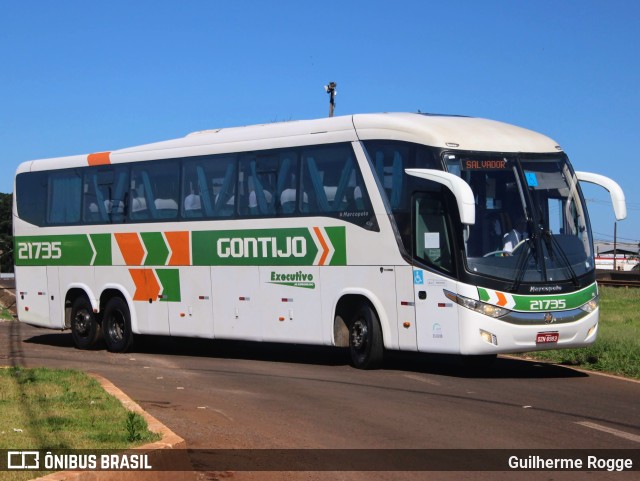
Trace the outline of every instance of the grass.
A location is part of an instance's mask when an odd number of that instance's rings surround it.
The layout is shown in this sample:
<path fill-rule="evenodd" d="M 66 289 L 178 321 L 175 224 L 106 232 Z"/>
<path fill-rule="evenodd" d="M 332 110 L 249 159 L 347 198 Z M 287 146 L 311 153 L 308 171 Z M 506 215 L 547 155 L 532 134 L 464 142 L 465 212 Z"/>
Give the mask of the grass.
<path fill-rule="evenodd" d="M 69 370 L 7 368 L 0 371 L 0 449 L 122 449 L 157 440 L 160 436 L 149 431 L 145 420 L 138 414 L 126 410 L 118 400 L 105 392 L 96 380 L 81 372 Z M 8 481 L 19 481 L 43 475 L 44 472 L 22 472 L 10 471 L 3 474 Z"/>
<path fill-rule="evenodd" d="M 545 351 L 527 353 L 526 357 L 548 361 L 640 379 L 640 289 L 634 288 L 608 287 L 599 287 L 600 295 L 600 317 L 598 337 L 595 343 L 588 348 Z"/>
<path fill-rule="evenodd" d="M 0 306 L 0 320 L 12 320 L 14 319 L 13 316 L 9 310 L 4 307 Z"/>

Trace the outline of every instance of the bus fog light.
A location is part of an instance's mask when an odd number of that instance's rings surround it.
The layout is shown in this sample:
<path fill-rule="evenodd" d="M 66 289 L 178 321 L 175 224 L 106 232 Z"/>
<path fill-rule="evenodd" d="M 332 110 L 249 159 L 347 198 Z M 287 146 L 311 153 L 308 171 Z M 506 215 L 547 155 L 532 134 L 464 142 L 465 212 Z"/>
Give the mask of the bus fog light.
<path fill-rule="evenodd" d="M 480 329 L 480 334 L 483 339 L 484 340 L 489 343 L 497 346 L 498 345 L 497 336 L 487 331 Z"/>
<path fill-rule="evenodd" d="M 588 339 L 594 335 L 597 332 L 598 326 L 597 322 L 596 324 L 589 329 L 587 334 L 586 339 Z"/>

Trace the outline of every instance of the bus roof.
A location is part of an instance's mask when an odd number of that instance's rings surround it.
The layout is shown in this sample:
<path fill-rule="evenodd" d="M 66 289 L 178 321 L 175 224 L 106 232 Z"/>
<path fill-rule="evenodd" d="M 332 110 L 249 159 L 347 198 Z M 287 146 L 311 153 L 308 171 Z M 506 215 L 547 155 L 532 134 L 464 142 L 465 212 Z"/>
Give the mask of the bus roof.
<path fill-rule="evenodd" d="M 460 116 L 407 113 L 379 113 L 375 114 L 360 114 L 312 120 L 293 121 L 258 125 L 207 130 L 192 133 L 182 138 L 116 150 L 109 153 L 110 162 L 114 163 L 157 158 L 202 155 L 225 152 L 233 152 L 346 141 L 381 139 L 408 141 L 437 147 L 473 151 L 548 153 L 562 150 L 555 141 L 537 132 L 501 122 L 486 119 Z M 79 155 L 24 163 L 18 168 L 18 172 L 87 165 L 87 155 Z"/>

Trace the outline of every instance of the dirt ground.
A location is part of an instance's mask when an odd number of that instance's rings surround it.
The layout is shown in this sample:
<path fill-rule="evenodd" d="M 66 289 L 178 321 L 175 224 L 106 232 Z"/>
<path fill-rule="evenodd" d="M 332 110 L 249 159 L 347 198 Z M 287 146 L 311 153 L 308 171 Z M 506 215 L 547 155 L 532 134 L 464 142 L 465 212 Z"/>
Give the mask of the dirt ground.
<path fill-rule="evenodd" d="M 13 291 L 8 289 L 0 289 L 0 306 L 7 308 L 16 317 L 16 299 L 15 295 Z"/>

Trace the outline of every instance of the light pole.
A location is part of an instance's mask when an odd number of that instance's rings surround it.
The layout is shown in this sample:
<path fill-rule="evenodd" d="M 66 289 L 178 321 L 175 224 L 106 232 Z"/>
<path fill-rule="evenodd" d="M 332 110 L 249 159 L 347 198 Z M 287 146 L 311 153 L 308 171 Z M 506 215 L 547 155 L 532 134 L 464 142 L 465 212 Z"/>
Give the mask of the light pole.
<path fill-rule="evenodd" d="M 335 103 L 335 95 L 337 94 L 336 89 L 337 85 L 336 82 L 330 82 L 329 84 L 324 86 L 325 91 L 330 95 L 330 102 L 329 117 L 333 117 L 334 115 Z"/>
<path fill-rule="evenodd" d="M 617 270 L 617 222 L 614 222 L 614 252 L 613 271 Z"/>

